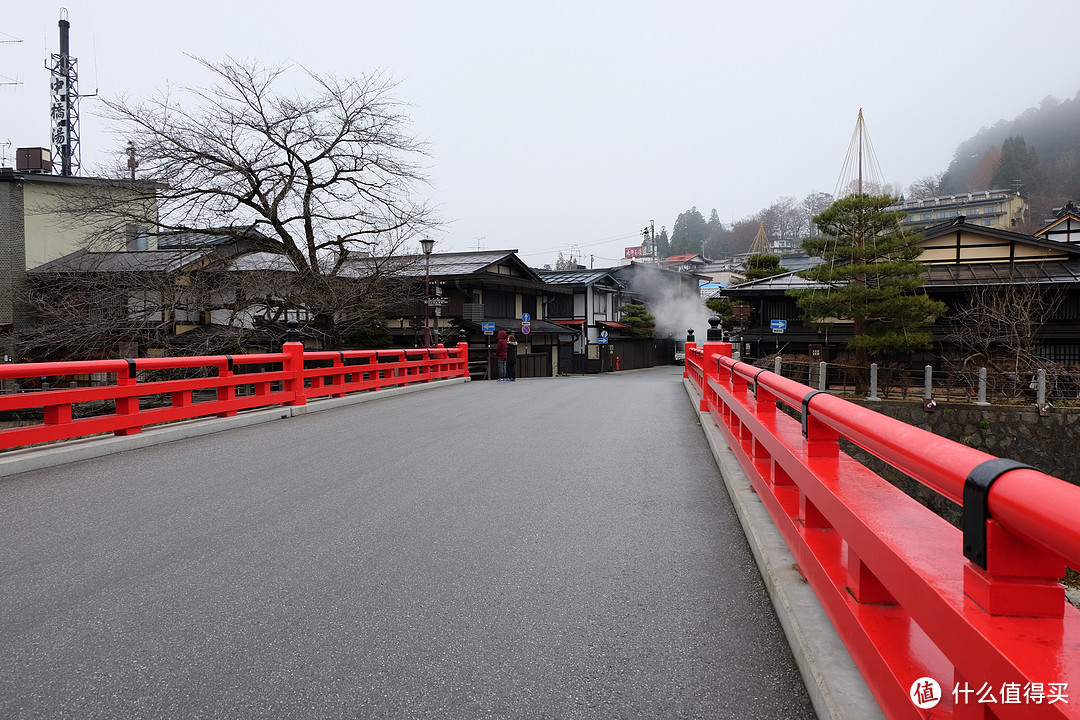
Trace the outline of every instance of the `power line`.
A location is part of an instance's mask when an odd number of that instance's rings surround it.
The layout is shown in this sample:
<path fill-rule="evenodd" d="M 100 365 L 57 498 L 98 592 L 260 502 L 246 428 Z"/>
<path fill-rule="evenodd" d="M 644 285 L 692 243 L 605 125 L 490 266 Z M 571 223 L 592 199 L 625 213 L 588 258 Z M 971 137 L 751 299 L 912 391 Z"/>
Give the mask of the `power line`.
<path fill-rule="evenodd" d="M 578 248 L 593 247 L 604 244 L 618 241 L 637 240 L 637 233 L 630 233 L 601 239 L 587 243 L 571 243 Z M 560 251 L 567 245 L 565 244 L 559 246 L 535 250 L 518 254 L 524 256 L 529 256 L 543 254 Z"/>

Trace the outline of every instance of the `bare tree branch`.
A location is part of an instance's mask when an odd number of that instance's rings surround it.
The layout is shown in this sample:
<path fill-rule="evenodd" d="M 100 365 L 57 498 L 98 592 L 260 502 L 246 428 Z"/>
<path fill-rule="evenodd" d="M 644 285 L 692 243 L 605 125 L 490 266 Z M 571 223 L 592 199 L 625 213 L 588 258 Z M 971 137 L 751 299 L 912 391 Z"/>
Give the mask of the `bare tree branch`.
<path fill-rule="evenodd" d="M 128 298 L 140 287 L 159 299 L 152 314 L 163 331 L 182 325 L 169 303 L 182 303 L 184 313 L 196 313 L 250 332 L 302 313 L 323 345 L 338 346 L 352 331 L 378 322 L 386 307 L 417 291 L 391 271 L 403 269 L 389 262 L 356 264 L 362 258 L 393 258 L 435 225 L 432 209 L 415 198 L 415 187 L 424 183 L 425 144 L 408 134 L 402 105 L 392 96 L 396 86 L 382 74 L 343 79 L 300 69 L 229 58 L 217 63 L 194 58 L 215 80 L 209 87 L 167 87 L 154 98 L 104 100 L 105 114 L 138 157 L 139 179 L 123 176 L 83 182 L 79 193 L 66 187 L 53 205 L 88 236 L 88 252 L 123 251 L 134 235 L 150 237 L 149 249 L 182 246 L 190 237 L 225 237 L 246 245 L 246 252 L 265 261 L 262 267 L 215 255 L 202 265 L 154 272 L 96 272 L 84 268 L 82 278 L 59 270 L 40 277 L 32 298 L 46 328 L 49 318 L 78 317 L 100 324 L 97 331 L 73 321 L 82 331 L 57 335 L 54 328 L 27 342 L 46 354 L 69 342 L 79 356 L 130 335 L 157 343 L 145 322 L 137 333 L 130 325 L 137 318 L 122 301 L 116 313 L 94 311 L 89 303 L 96 297 Z M 118 325 L 103 320 L 124 314 Z M 299 73 L 302 90 L 290 85 Z M 54 297 L 62 287 L 70 297 Z"/>

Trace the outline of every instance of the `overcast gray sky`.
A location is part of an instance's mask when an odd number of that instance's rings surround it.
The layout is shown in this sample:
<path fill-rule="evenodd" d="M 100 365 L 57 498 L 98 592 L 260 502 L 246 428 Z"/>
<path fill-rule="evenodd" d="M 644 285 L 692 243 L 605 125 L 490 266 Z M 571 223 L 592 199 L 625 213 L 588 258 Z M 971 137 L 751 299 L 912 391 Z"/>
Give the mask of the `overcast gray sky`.
<path fill-rule="evenodd" d="M 354 76 L 382 68 L 399 81 L 397 96 L 409 105 L 413 132 L 432 145 L 430 198 L 447 222 L 436 250 L 518 249 L 529 264 L 539 266 L 575 246 L 598 266 L 615 264 L 651 219 L 670 230 L 678 214 L 694 205 L 707 217 L 713 207 L 725 223 L 751 215 L 780 197 L 834 190 L 861 107 L 886 181 L 903 185 L 946 168 L 958 143 L 999 119 L 1011 119 L 1049 95 L 1067 100 L 1080 90 L 1074 46 L 1062 32 L 1075 15 L 1076 0 L 910 0 L 897 4 L 854 0 L 727 2 L 595 0 L 529 2 L 462 0 L 395 0 L 384 2 L 197 0 L 171 3 L 67 0 L 72 54 L 79 59 L 81 93 L 150 95 L 165 79 L 178 84 L 197 82 L 201 72 L 185 52 L 216 61 L 226 54 L 273 63 L 297 62 L 317 72 Z M 0 59 L 0 82 L 21 82 L 0 87 L 0 139 L 10 166 L 16 147 L 48 145 L 48 91 L 45 58 L 58 49 L 59 3 L 35 0 L 4 3 L 0 11 L 0 41 Z M 106 133 L 90 98 L 82 102 L 82 174 L 115 163 L 121 143 Z"/>

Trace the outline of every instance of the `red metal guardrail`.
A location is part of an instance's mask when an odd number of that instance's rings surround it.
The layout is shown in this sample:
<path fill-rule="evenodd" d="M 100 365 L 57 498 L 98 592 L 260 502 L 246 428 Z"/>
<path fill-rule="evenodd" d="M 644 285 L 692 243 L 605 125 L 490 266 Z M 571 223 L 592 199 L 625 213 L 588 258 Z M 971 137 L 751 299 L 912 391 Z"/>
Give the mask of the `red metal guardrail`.
<path fill-rule="evenodd" d="M 1015 462 L 994 457 L 732 358 L 729 343 L 708 343 L 694 348 L 687 344 L 685 374 L 700 395 L 701 406 L 720 428 L 887 717 L 894 718 L 1080 718 L 1080 612 L 1066 601 L 1060 582 L 1067 564 L 1080 569 L 1080 488 Z M 963 507 L 963 530 L 954 527 L 840 450 L 841 437 Z M 793 409 L 802 421 L 778 410 L 778 403 Z"/>
<path fill-rule="evenodd" d="M 0 365 L 0 380 L 64 378 L 104 374 L 109 378 L 101 385 L 0 394 L 0 412 L 43 409 L 42 423 L 0 430 L 0 450 L 102 433 L 131 436 L 149 425 L 207 416 L 227 417 L 251 408 L 306 405 L 307 400 L 457 377 L 469 377 L 467 344 L 452 348 L 322 351 L 305 352 L 302 343 L 286 342 L 280 353 L 212 356 L 146 358 L 72 362 L 23 363 Z M 190 378 L 140 381 L 139 373 L 202 368 L 217 375 Z M 77 418 L 72 408 L 82 403 L 108 404 L 111 400 L 114 410 Z M 210 391 L 211 399 L 197 401 L 198 391 Z"/>

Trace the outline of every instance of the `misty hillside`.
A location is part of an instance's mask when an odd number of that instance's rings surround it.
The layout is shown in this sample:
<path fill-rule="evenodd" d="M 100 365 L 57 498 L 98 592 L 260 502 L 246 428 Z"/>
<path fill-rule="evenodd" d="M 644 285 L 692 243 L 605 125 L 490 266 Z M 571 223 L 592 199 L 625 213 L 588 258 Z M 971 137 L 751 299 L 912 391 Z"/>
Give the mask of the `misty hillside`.
<path fill-rule="evenodd" d="M 994 188 L 1019 188 L 1029 199 L 1032 223 L 1039 225 L 1049 214 L 1050 208 L 1060 206 L 1069 200 L 1080 201 L 1080 91 L 1075 98 L 1063 101 L 1048 96 L 1038 107 L 1030 108 L 1011 121 L 1003 120 L 990 127 L 984 127 L 976 135 L 960 144 L 941 182 L 941 192 L 947 194 Z"/>

